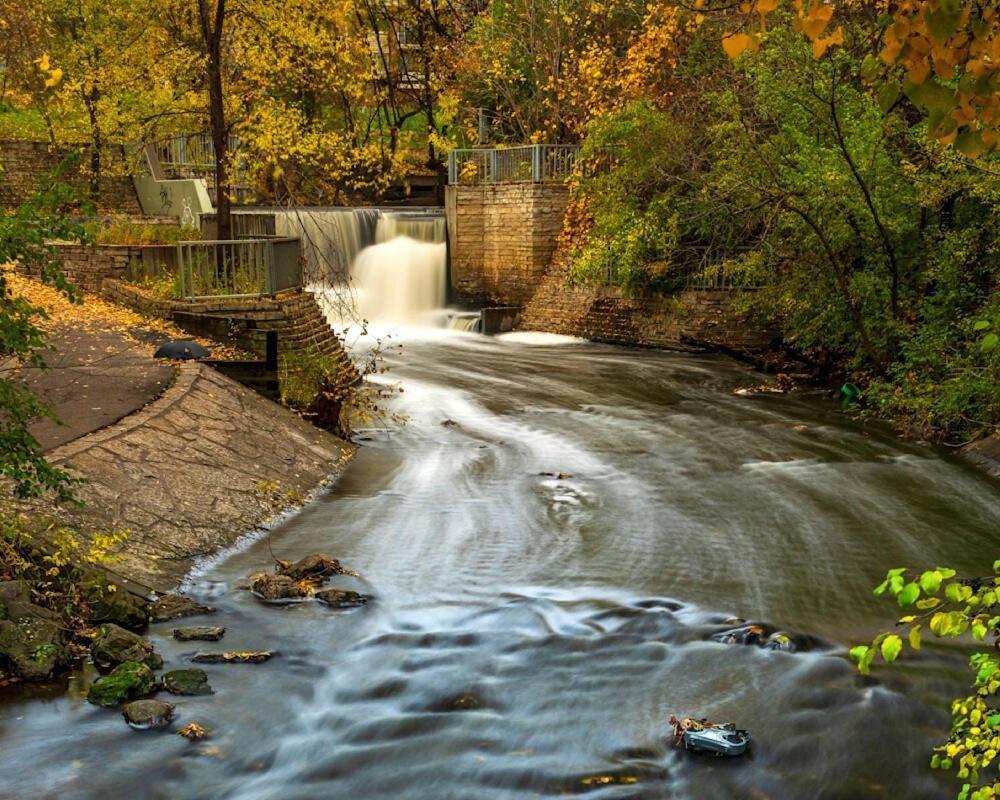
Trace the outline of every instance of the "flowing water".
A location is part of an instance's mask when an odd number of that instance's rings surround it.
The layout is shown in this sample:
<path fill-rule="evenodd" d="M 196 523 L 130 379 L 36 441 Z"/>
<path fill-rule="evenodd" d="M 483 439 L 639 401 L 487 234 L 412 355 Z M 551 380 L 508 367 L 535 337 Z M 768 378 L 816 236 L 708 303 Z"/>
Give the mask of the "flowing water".
<path fill-rule="evenodd" d="M 188 581 L 191 594 L 218 607 L 227 650 L 274 649 L 281 654 L 264 665 L 206 665 L 215 695 L 177 699 L 180 725 L 194 720 L 213 731 L 204 743 L 127 729 L 119 714 L 89 706 L 81 696 L 91 675 L 74 676 L 69 693 L 45 698 L 15 698 L 0 706 L 0 796 L 40 798 L 357 798 L 361 800 L 501 800 L 525 798 L 945 798 L 956 790 L 927 768 L 927 749 L 948 726 L 947 701 L 967 683 L 961 651 L 932 647 L 864 680 L 844 658 L 845 648 L 892 619 L 892 607 L 870 593 L 889 566 L 950 564 L 969 573 L 985 570 L 995 550 L 1000 503 L 996 485 L 946 454 L 900 441 L 884 431 L 859 427 L 823 398 L 735 391 L 762 378 L 725 357 L 633 350 L 527 334 L 494 338 L 426 329 L 390 352 L 391 378 L 403 388 L 392 406 L 409 421 L 388 433 L 372 430 L 336 487 L 270 534 L 206 565 Z M 333 583 L 375 595 L 366 607 L 341 613 L 316 604 L 264 605 L 237 586 L 242 576 L 271 566 L 271 551 L 285 560 L 323 550 L 362 574 Z M 755 736 L 750 755 L 729 761 L 692 756 L 669 745 L 670 714 L 737 721 Z M 789 632 L 800 648 L 791 654 L 711 640 L 732 626 L 731 615 L 763 622 Z M 172 640 L 168 623 L 149 633 L 171 669 L 200 647 Z"/>

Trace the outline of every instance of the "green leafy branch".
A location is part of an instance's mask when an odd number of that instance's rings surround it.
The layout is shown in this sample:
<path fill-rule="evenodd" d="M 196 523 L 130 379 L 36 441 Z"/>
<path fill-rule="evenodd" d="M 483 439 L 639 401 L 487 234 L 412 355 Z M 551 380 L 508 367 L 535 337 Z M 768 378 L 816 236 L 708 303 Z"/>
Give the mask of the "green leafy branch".
<path fill-rule="evenodd" d="M 1000 778 L 990 777 L 981 781 L 984 771 L 992 766 L 1000 750 L 1000 710 L 994 706 L 1000 687 L 1000 614 L 996 613 L 1000 591 L 1000 560 L 996 560 L 991 577 L 956 578 L 956 570 L 941 567 L 917 573 L 899 567 L 889 570 L 885 579 L 873 592 L 878 596 L 888 594 L 895 597 L 898 607 L 914 611 L 900 617 L 896 623 L 905 633 L 881 632 L 867 645 L 857 645 L 849 652 L 862 674 L 869 674 L 873 661 L 878 657 L 891 664 L 901 655 L 906 641 L 912 650 L 920 650 L 924 629 L 941 638 L 956 638 L 969 634 L 973 640 L 984 643 L 988 635 L 993 637 L 991 651 L 974 653 L 969 662 L 975 677 L 970 696 L 953 701 L 951 733 L 947 741 L 936 747 L 930 763 L 932 768 L 954 772 L 964 782 L 957 800 L 985 800 L 1000 797 Z"/>

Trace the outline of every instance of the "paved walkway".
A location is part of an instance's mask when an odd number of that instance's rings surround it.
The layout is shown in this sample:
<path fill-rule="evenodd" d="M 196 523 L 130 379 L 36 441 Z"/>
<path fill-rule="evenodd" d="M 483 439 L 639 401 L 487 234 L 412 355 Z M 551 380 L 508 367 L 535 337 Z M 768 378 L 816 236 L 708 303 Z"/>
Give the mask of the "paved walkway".
<path fill-rule="evenodd" d="M 156 401 L 113 425 L 77 439 L 49 453 L 52 463 L 70 468 L 87 480 L 76 492 L 86 505 L 62 510 L 68 521 L 76 524 L 85 540 L 96 531 L 128 530 L 128 536 L 111 569 L 131 581 L 161 590 L 174 586 L 190 568 L 195 557 L 216 552 L 266 522 L 279 509 L 302 502 L 302 498 L 340 472 L 354 451 L 342 440 L 305 422 L 297 415 L 203 365 L 189 362 L 180 366 L 176 380 Z"/>
<path fill-rule="evenodd" d="M 51 334 L 49 342 L 55 349 L 45 355 L 46 369 L 25 369 L 21 374 L 29 388 L 53 411 L 62 424 L 50 419 L 41 419 L 32 424 L 31 430 L 46 452 L 113 423 L 148 404 L 163 393 L 175 376 L 173 364 L 152 359 L 149 346 L 139 345 L 117 332 L 60 327 Z"/>

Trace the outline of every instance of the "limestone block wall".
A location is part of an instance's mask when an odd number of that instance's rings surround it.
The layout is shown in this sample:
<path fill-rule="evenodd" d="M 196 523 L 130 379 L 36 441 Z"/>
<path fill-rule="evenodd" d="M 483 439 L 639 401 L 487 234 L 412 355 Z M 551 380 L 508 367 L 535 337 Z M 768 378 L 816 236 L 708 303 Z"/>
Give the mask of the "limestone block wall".
<path fill-rule="evenodd" d="M 86 146 L 52 146 L 46 142 L 16 141 L 1 141 L 0 149 L 0 209 L 16 207 L 28 201 L 33 193 L 38 190 L 42 178 L 58 169 L 73 152 L 81 154 L 76 164 L 65 173 L 64 180 L 79 191 L 86 191 L 89 187 L 88 169 L 89 159 Z M 110 148 L 104 158 L 103 173 L 97 201 L 98 210 L 105 212 L 137 215 L 142 213 L 123 150 Z"/>
<path fill-rule="evenodd" d="M 55 244 L 63 263 L 63 271 L 69 281 L 80 289 L 89 292 L 99 292 L 104 278 L 124 278 L 132 259 L 142 259 L 141 247 L 125 245 L 105 245 L 89 246 L 74 244 Z M 40 270 L 40 264 L 24 264 L 19 268 L 26 274 L 32 277 L 37 277 Z"/>
<path fill-rule="evenodd" d="M 460 298 L 475 302 L 502 305 L 522 305 L 532 296 L 541 283 L 554 253 L 568 199 L 568 187 L 555 183 L 509 183 L 477 186 L 448 186 L 446 193 L 446 211 L 449 233 L 450 271 L 452 289 Z"/>
<path fill-rule="evenodd" d="M 278 334 L 279 357 L 318 354 L 329 359 L 332 367 L 337 370 L 341 384 L 351 383 L 358 378 L 357 370 L 336 334 L 329 324 L 314 295 L 307 290 L 291 290 L 272 297 L 241 299 L 226 299 L 183 302 L 157 298 L 121 280 L 106 279 L 101 294 L 112 301 L 152 316 L 171 318 L 181 326 L 198 334 L 206 335 L 221 341 L 233 341 L 245 349 L 264 354 L 264 333 L 275 330 Z"/>
<path fill-rule="evenodd" d="M 693 290 L 669 297 L 653 294 L 629 298 L 615 288 L 573 284 L 569 281 L 568 263 L 558 256 L 540 286 L 523 310 L 519 328 L 576 336 L 605 343 L 672 348 L 682 347 L 715 348 L 755 358 L 770 349 L 775 333 L 748 319 L 739 310 L 737 301 L 738 293 L 730 290 Z"/>

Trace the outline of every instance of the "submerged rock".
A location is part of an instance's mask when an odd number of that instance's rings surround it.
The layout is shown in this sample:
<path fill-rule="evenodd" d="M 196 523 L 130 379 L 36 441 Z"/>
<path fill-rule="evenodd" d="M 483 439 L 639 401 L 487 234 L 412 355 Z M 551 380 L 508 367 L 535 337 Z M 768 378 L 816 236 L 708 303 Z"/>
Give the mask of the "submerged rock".
<path fill-rule="evenodd" d="M 173 637 L 180 641 L 192 641 L 196 640 L 209 641 L 217 641 L 221 639 L 225 632 L 225 628 L 221 626 L 189 626 L 173 629 Z"/>
<path fill-rule="evenodd" d="M 173 719 L 175 706 L 167 702 L 155 700 L 139 700 L 128 703 L 123 709 L 123 715 L 127 723 L 134 728 L 144 730 L 161 728 L 167 726 Z"/>
<path fill-rule="evenodd" d="M 108 672 L 116 666 L 125 662 L 142 662 L 152 669 L 159 669 L 163 662 L 151 644 L 138 635 L 111 623 L 102 626 L 98 635 L 91 644 L 90 652 L 93 663 L 102 674 Z"/>
<path fill-rule="evenodd" d="M 348 608 L 360 606 L 366 604 L 371 598 L 371 596 L 352 591 L 335 589 L 332 588 L 316 592 L 315 597 L 319 601 L 334 608 Z"/>
<path fill-rule="evenodd" d="M 268 651 L 250 651 L 246 652 L 236 652 L 214 653 L 201 652 L 197 653 L 191 657 L 192 661 L 198 663 L 261 663 L 270 659 L 274 654 Z"/>
<path fill-rule="evenodd" d="M 208 683 L 208 677 L 204 670 L 197 668 L 184 668 L 171 671 L 163 674 L 160 680 L 160 684 L 164 690 L 172 694 L 193 696 L 200 695 L 212 694 L 213 690 Z"/>
<path fill-rule="evenodd" d="M 90 688 L 87 698 L 89 702 L 99 706 L 113 708 L 124 702 L 150 694 L 154 686 L 153 673 L 147 665 L 139 662 L 129 661 L 118 665 L 111 673 L 98 679 Z"/>
<path fill-rule="evenodd" d="M 0 663 L 9 664 L 17 675 L 26 681 L 40 681 L 49 679 L 58 668 L 67 662 L 64 634 L 60 619 L 54 612 L 30 602 L 31 597 L 28 585 L 25 581 L 10 581 L 0 583 Z"/>
<path fill-rule="evenodd" d="M 794 652 L 796 649 L 796 645 L 789 634 L 779 631 L 775 631 L 767 639 L 764 643 L 765 649 L 776 650 L 786 652 Z"/>
<path fill-rule="evenodd" d="M 175 594 L 165 594 L 152 603 L 149 608 L 149 617 L 151 622 L 162 622 L 192 616 L 214 613 L 215 609 L 209 606 L 200 604 L 184 596 Z"/>

